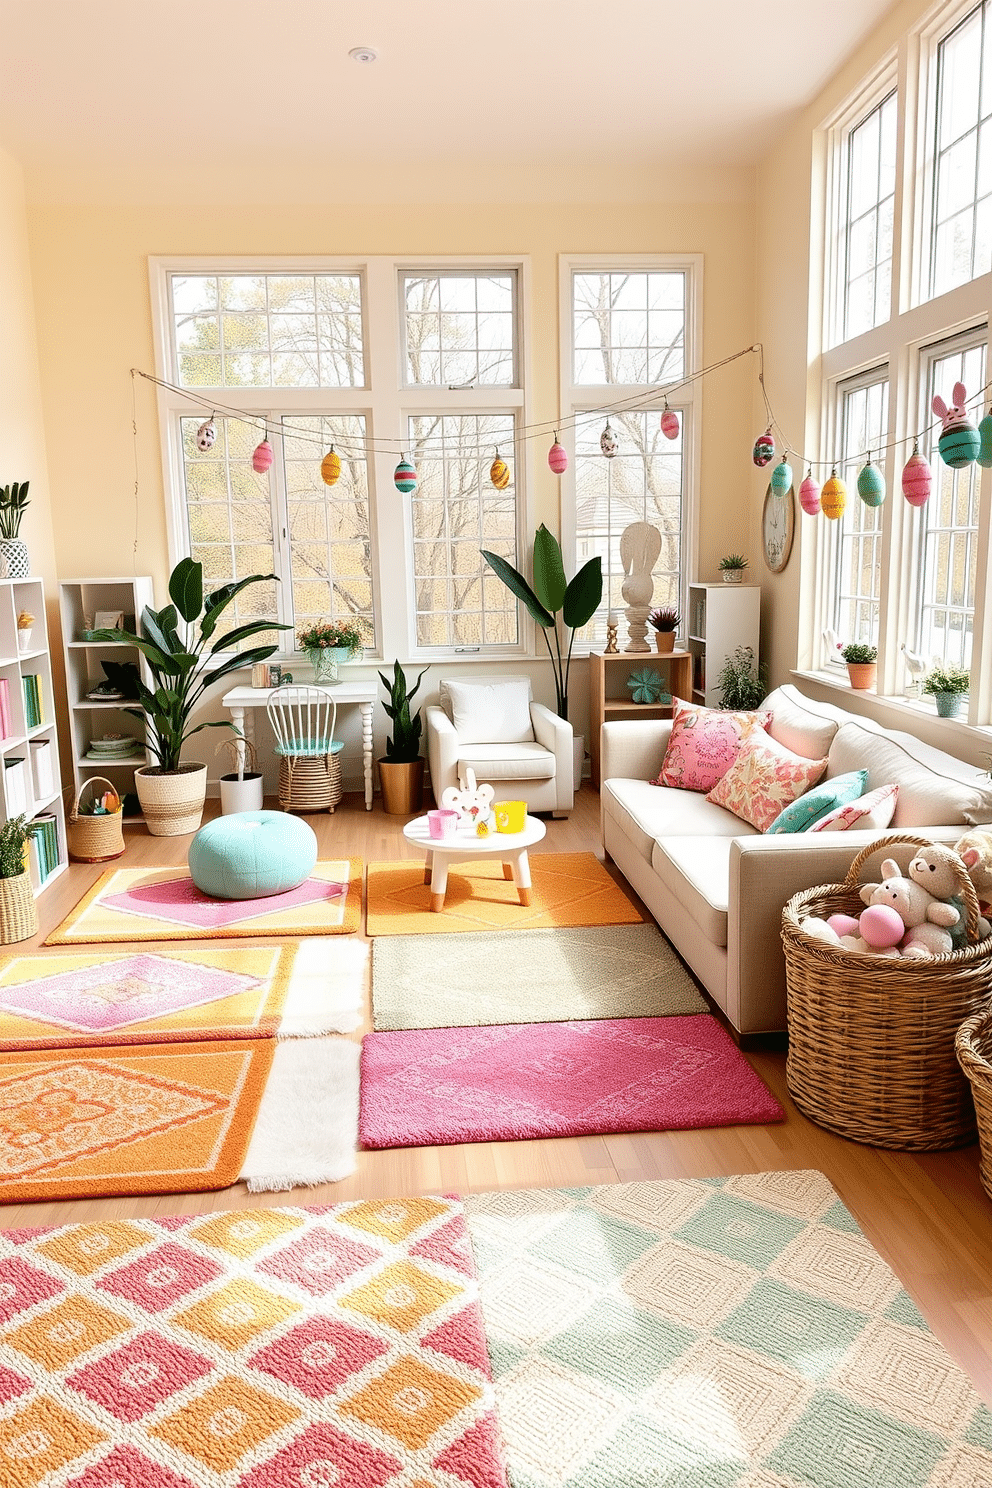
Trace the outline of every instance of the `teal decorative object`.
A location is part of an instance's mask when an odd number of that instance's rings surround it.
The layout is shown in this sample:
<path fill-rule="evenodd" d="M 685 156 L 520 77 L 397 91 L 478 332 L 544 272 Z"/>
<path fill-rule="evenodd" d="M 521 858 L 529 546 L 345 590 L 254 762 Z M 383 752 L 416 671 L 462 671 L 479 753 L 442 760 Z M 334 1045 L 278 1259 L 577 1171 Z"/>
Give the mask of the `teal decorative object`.
<path fill-rule="evenodd" d="M 979 452 L 977 458 L 978 464 L 984 468 L 992 468 L 992 408 L 978 425 L 980 444 Z"/>
<path fill-rule="evenodd" d="M 859 473 L 857 484 L 858 493 L 865 505 L 869 507 L 878 507 L 883 503 L 886 493 L 886 486 L 884 476 L 881 470 L 869 459 Z"/>
<path fill-rule="evenodd" d="M 203 826 L 191 842 L 188 853 L 189 871 L 195 885 L 203 893 L 216 899 L 239 900 L 275 895 L 295 889 L 309 877 L 317 860 L 317 838 L 312 828 L 297 817 L 283 812 L 262 811 L 239 813 L 218 817 Z"/>
<path fill-rule="evenodd" d="M 773 493 L 780 497 L 785 496 L 793 485 L 793 470 L 784 458 L 779 464 L 775 466 L 772 472 L 770 483 Z"/>
<path fill-rule="evenodd" d="M 664 680 L 658 673 L 649 668 L 644 668 L 629 677 L 626 685 L 632 691 L 632 702 L 640 703 L 670 702 L 671 698 L 666 692 Z"/>

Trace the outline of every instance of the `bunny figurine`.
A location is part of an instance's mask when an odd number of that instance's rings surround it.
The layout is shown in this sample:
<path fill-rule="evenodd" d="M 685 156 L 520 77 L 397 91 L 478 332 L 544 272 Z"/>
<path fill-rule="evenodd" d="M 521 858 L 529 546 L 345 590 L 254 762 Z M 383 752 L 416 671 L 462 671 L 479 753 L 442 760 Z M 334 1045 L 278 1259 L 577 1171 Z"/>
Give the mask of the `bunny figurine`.
<path fill-rule="evenodd" d="M 942 420 L 943 430 L 938 441 L 939 452 L 946 465 L 952 468 L 961 468 L 975 461 L 980 451 L 981 441 L 976 425 L 968 415 L 965 405 L 967 395 L 964 383 L 956 382 L 953 389 L 953 404 L 949 409 L 940 396 L 934 396 L 932 403 L 933 412 Z"/>

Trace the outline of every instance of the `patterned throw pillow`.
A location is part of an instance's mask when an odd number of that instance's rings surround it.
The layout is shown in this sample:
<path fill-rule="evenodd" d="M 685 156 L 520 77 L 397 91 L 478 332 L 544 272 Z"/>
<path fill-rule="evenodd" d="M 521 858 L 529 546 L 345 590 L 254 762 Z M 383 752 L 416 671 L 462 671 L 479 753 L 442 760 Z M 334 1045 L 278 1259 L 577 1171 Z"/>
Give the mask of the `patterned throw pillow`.
<path fill-rule="evenodd" d="M 764 731 L 772 716 L 770 712 L 735 712 L 704 708 L 676 698 L 674 702 L 673 726 L 659 776 L 650 784 L 706 793 L 719 781 L 736 759 L 743 740 L 758 730 Z"/>
<path fill-rule="evenodd" d="M 875 789 L 848 804 L 837 808 L 815 822 L 810 831 L 882 830 L 889 825 L 895 812 L 899 788 L 896 783 Z"/>
<path fill-rule="evenodd" d="M 719 805 L 763 832 L 774 822 L 784 807 L 813 786 L 826 769 L 827 759 L 812 761 L 794 754 L 769 736 L 763 735 L 743 740 L 738 757 L 705 799 Z"/>
<path fill-rule="evenodd" d="M 860 797 L 867 786 L 868 771 L 864 769 L 850 772 L 825 780 L 787 806 L 767 829 L 768 834 L 805 832 L 812 829 L 813 825 L 828 814 Z"/>

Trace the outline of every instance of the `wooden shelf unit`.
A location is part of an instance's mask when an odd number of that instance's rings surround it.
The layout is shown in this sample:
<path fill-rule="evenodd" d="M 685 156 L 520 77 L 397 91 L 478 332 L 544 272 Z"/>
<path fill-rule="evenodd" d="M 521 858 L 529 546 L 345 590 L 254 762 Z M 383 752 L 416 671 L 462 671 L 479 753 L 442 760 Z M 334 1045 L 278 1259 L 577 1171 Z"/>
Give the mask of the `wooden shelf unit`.
<path fill-rule="evenodd" d="M 600 782 L 600 728 L 606 720 L 644 717 L 663 718 L 672 717 L 672 703 L 641 704 L 633 702 L 626 687 L 627 680 L 632 673 L 648 668 L 656 671 L 663 680 L 670 696 L 688 698 L 691 679 L 692 659 L 688 651 L 675 650 L 667 653 L 650 652 L 590 653 L 590 740 L 591 782 L 598 790 Z"/>

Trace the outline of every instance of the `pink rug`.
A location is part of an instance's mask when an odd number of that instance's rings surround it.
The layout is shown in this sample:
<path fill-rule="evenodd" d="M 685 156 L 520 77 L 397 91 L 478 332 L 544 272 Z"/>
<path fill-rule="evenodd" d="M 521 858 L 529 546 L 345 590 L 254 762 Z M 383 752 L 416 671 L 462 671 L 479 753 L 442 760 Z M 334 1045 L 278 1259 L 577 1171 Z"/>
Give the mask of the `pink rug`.
<path fill-rule="evenodd" d="M 693 1128 L 783 1121 L 784 1111 L 716 1019 L 703 1015 L 372 1033 L 365 1038 L 362 1051 L 360 1136 L 367 1149 Z"/>
<path fill-rule="evenodd" d="M 120 911 L 145 917 L 161 918 L 172 923 L 210 930 L 220 929 L 235 923 L 342 896 L 347 893 L 348 884 L 310 878 L 296 888 L 280 894 L 251 899 L 223 900 L 213 898 L 200 891 L 188 876 L 172 880 L 144 885 L 104 897 L 104 904 Z"/>

